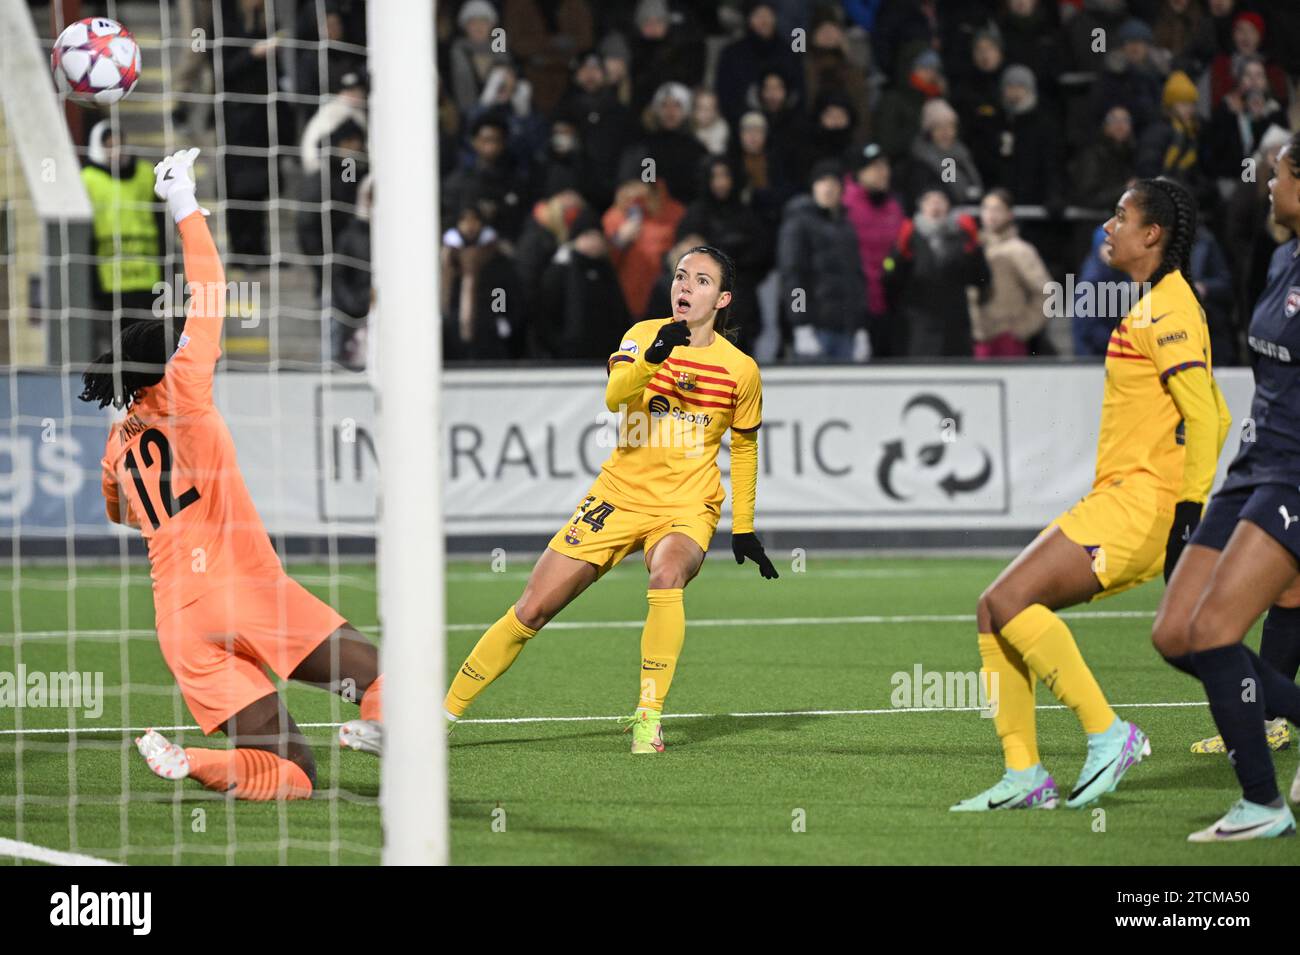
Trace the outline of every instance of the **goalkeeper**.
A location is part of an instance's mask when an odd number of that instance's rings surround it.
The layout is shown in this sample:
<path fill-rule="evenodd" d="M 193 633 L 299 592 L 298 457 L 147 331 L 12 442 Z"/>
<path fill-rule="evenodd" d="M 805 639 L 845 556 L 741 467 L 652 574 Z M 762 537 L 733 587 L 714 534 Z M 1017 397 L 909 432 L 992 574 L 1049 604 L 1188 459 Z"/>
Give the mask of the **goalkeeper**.
<path fill-rule="evenodd" d="M 138 526 L 147 541 L 159 646 L 188 706 L 204 733 L 224 732 L 234 749 L 182 748 L 151 729 L 135 743 L 155 775 L 176 780 L 191 777 L 211 789 L 247 800 L 310 798 L 315 782 L 314 755 L 263 669 L 336 692 L 360 706 L 360 718 L 345 722 L 339 732 L 340 745 L 379 754 L 381 745 L 381 677 L 376 646 L 284 572 L 240 474 L 232 438 L 212 399 L 213 374 L 219 357 L 226 288 L 222 265 L 196 197 L 191 172 L 198 148 L 165 157 L 155 168 L 155 190 L 180 230 L 187 287 L 193 289 L 184 333 L 170 352 L 163 321 L 140 322 L 124 330 L 113 351 L 101 356 L 85 371 L 80 399 L 127 409 L 124 418 L 113 423 L 102 464 L 107 515 L 112 522 Z"/>
<path fill-rule="evenodd" d="M 664 751 L 660 718 L 685 638 L 684 588 L 698 573 L 717 524 L 724 493 L 716 460 L 724 433 L 731 430 L 732 548 L 737 564 L 752 559 L 765 579 L 779 576 L 754 532 L 758 432 L 762 407 L 761 382 L 756 363 L 726 338 L 725 319 L 736 271 L 728 255 L 708 245 L 687 250 L 677 264 L 671 288 L 672 318 L 644 321 L 629 328 L 607 364 L 606 408 L 621 413 L 619 442 L 568 523 L 551 539 L 518 600 L 484 633 L 453 680 L 444 705 L 450 720 L 460 717 L 485 687 L 508 669 L 526 642 L 590 585 L 629 554 L 642 548 L 649 577 L 648 611 L 641 639 L 640 692 L 634 715 L 623 719 L 632 729 L 632 754 L 649 754 Z"/>

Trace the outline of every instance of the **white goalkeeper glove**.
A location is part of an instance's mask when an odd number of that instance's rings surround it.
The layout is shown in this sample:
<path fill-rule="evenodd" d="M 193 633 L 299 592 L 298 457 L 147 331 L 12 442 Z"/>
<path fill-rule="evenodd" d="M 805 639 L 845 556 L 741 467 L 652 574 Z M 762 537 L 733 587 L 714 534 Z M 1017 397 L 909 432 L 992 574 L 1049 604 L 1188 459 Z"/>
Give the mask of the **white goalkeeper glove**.
<path fill-rule="evenodd" d="M 195 184 L 192 168 L 200 150 L 196 147 L 178 151 L 155 164 L 155 192 L 158 198 L 165 201 L 175 223 L 179 224 L 182 220 L 197 210 L 205 216 L 211 215 L 209 210 L 198 205 L 195 195 Z"/>

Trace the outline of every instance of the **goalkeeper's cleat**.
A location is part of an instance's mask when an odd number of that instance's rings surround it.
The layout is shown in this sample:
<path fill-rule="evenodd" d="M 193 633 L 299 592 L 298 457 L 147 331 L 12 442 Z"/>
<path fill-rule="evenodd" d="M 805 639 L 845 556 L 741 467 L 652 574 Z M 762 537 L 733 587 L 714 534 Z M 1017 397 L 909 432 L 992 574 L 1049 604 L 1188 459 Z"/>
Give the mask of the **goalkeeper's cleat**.
<path fill-rule="evenodd" d="M 1107 793 L 1114 791 L 1127 770 L 1151 753 L 1150 743 L 1144 733 L 1134 725 L 1117 718 L 1110 728 L 1098 734 L 1089 734 L 1087 758 L 1076 786 L 1066 801 L 1067 808 L 1082 808 Z"/>
<path fill-rule="evenodd" d="M 1289 724 L 1285 718 L 1278 718 L 1266 722 L 1266 729 L 1267 739 L 1270 749 L 1275 752 L 1290 748 L 1291 738 Z M 1226 753 L 1226 748 L 1221 736 L 1216 735 L 1193 743 L 1191 749 L 1192 754 L 1205 755 L 1210 754 L 1219 755 Z"/>
<path fill-rule="evenodd" d="M 1207 828 L 1188 835 L 1188 841 L 1196 843 L 1242 841 L 1295 835 L 1296 829 L 1295 819 L 1290 809 L 1285 805 L 1275 808 L 1240 799 L 1230 809 L 1227 814 Z"/>
<path fill-rule="evenodd" d="M 951 812 L 977 812 L 1016 809 L 1052 809 L 1056 807 L 1059 795 L 1056 782 L 1040 764 L 1025 770 L 1006 770 L 1005 774 L 994 786 L 983 792 L 950 807 Z"/>
<path fill-rule="evenodd" d="M 383 750 L 383 726 L 377 721 L 354 719 L 340 725 L 338 737 L 340 747 L 382 756 Z"/>
<path fill-rule="evenodd" d="M 459 719 L 460 718 L 444 707 L 443 713 L 447 736 L 449 737 Z"/>
<path fill-rule="evenodd" d="M 188 777 L 190 770 L 189 761 L 184 749 L 178 745 L 170 742 L 161 734 L 151 728 L 144 735 L 135 739 L 135 744 L 152 772 L 161 778 L 179 780 Z"/>
<path fill-rule="evenodd" d="M 632 716 L 619 718 L 619 722 L 625 724 L 624 733 L 631 729 L 632 735 L 631 754 L 639 754 L 662 753 L 665 748 L 662 736 L 661 714 L 648 708 L 639 707 Z"/>

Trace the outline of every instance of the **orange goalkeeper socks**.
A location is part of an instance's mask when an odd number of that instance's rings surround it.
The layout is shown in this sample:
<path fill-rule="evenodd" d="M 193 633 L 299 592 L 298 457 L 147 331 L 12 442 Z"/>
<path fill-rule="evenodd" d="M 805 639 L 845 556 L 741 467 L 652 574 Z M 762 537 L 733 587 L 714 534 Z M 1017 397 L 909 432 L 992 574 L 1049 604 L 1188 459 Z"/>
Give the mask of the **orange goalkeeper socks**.
<path fill-rule="evenodd" d="M 381 673 L 371 684 L 364 693 L 360 702 L 360 719 L 382 722 L 382 689 L 384 677 Z"/>
<path fill-rule="evenodd" d="M 246 748 L 219 750 L 186 747 L 185 752 L 190 764 L 190 776 L 210 789 L 231 795 L 235 798 L 253 801 L 285 800 L 310 798 L 313 789 L 311 781 L 301 767 L 295 763 L 268 751 Z"/>

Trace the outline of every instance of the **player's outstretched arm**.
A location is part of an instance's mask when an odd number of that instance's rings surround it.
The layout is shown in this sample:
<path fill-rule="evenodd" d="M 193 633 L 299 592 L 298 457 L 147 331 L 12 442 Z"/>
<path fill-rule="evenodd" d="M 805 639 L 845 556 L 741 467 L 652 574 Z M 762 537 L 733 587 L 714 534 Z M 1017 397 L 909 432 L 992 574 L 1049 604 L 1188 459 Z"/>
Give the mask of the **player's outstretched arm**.
<path fill-rule="evenodd" d="M 733 554 L 738 564 L 743 564 L 746 558 L 758 564 L 761 575 L 767 579 L 776 579 L 779 575 L 754 531 L 754 520 L 758 463 L 757 430 L 745 431 L 733 429 L 731 435 L 732 533 Z"/>
<path fill-rule="evenodd" d="M 166 202 L 169 212 L 181 235 L 184 273 L 189 300 L 185 329 L 169 368 L 175 377 L 192 385 L 196 399 L 209 401 L 211 376 L 220 353 L 220 341 L 224 317 L 227 290 L 224 269 L 205 219 L 209 212 L 198 204 L 195 194 L 194 163 L 200 151 L 197 147 L 173 153 L 155 165 L 155 194 Z"/>

